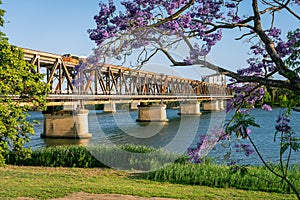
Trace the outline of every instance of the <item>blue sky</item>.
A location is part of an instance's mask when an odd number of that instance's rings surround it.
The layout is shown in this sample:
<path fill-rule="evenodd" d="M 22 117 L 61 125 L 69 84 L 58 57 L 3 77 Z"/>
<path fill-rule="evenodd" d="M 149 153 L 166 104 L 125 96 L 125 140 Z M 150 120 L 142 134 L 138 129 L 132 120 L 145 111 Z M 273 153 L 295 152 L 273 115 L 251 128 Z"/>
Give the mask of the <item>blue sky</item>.
<path fill-rule="evenodd" d="M 61 54 L 70 53 L 78 55 L 86 56 L 90 54 L 94 44 L 89 38 L 87 30 L 95 27 L 95 23 L 93 17 L 98 13 L 99 9 L 98 4 L 100 0 L 3 0 L 2 8 L 7 11 L 5 17 L 6 23 L 3 32 L 8 36 L 10 43 L 22 47 L 54 53 Z M 226 68 L 236 69 L 245 66 L 247 57 L 248 45 L 240 41 L 232 40 L 239 35 L 237 32 L 225 31 L 224 35 L 226 39 L 223 39 L 212 51 L 209 57 L 213 62 Z M 285 13 L 281 13 L 279 25 L 283 27 L 284 31 L 297 27 L 300 25 L 295 19 L 294 21 Z"/>
<path fill-rule="evenodd" d="M 81 55 L 88 55 L 94 46 L 94 42 L 91 41 L 88 36 L 87 30 L 95 27 L 95 23 L 93 19 L 94 15 L 96 15 L 99 9 L 98 4 L 99 0 L 3 0 L 3 8 L 6 12 L 5 17 L 6 23 L 3 31 L 9 38 L 10 42 L 18 46 L 60 54 L 71 53 Z"/>

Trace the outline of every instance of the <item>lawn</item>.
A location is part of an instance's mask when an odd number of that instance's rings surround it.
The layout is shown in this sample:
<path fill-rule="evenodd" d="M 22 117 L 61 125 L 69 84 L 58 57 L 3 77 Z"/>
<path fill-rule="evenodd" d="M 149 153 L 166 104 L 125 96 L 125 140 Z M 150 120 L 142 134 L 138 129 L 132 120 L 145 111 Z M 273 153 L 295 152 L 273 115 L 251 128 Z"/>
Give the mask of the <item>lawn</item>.
<path fill-rule="evenodd" d="M 13 199 L 19 197 L 29 197 L 37 199 L 48 199 L 62 197 L 78 192 L 83 192 L 97 194 L 125 194 L 146 197 L 164 197 L 182 199 L 273 199 L 296 199 L 296 195 L 289 195 L 274 193 L 270 193 L 255 191 L 239 190 L 232 188 L 214 188 L 203 186 L 197 186 L 177 184 L 173 184 L 166 182 L 158 182 L 142 179 L 134 174 L 107 169 L 91 168 L 70 168 L 30 167 L 26 167 L 8 166 L 4 168 L 0 168 L 0 199 Z"/>

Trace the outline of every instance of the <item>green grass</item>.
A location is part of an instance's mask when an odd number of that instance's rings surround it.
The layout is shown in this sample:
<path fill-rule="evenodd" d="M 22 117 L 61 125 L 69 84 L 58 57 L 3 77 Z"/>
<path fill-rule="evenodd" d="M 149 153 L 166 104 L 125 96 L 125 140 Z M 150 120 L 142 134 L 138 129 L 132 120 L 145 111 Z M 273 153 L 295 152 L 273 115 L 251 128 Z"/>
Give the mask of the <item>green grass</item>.
<path fill-rule="evenodd" d="M 32 167 L 23 167 L 9 166 L 5 168 L 0 168 L 0 199 L 13 199 L 19 197 L 29 197 L 37 199 L 48 199 L 62 197 L 72 193 L 81 192 L 100 194 L 125 194 L 146 197 L 165 197 L 181 199 L 268 199 L 295 199 L 295 195 L 288 195 L 282 194 L 240 190 L 232 188 L 212 188 L 204 186 L 194 185 L 173 184 L 166 182 L 157 182 L 138 178 L 133 174 L 107 169 L 60 168 Z"/>
<path fill-rule="evenodd" d="M 264 167 L 252 167 L 242 168 L 239 170 L 229 168 L 231 167 L 225 166 L 217 165 L 209 163 L 207 164 L 191 164 L 175 163 L 155 171 L 149 173 L 145 175 L 145 178 L 156 181 L 167 181 L 167 182 L 184 184 L 193 185 L 204 185 L 212 187 L 222 187 L 220 188 L 234 187 L 240 189 L 258 191 L 274 192 L 281 193 L 294 193 L 290 187 L 284 182 L 279 178 L 272 174 L 269 170 Z M 294 166 L 296 167 L 290 169 L 289 173 L 289 178 L 293 185 L 300 189 L 300 172 L 298 166 Z M 279 171 L 279 167 L 275 166 L 274 167 L 275 170 Z"/>
<path fill-rule="evenodd" d="M 198 185 L 221 188 L 234 188 L 246 190 L 285 193 L 285 194 L 294 193 L 288 185 L 272 174 L 264 167 L 247 167 L 247 170 L 232 170 L 229 166 L 216 165 L 209 160 L 203 164 L 194 164 L 186 163 L 186 157 L 182 156 L 174 163 L 161 168 L 166 163 L 172 163 L 178 156 L 164 151 L 142 146 L 127 145 L 118 147 L 114 146 L 105 146 L 101 145 L 88 147 L 80 146 L 59 146 L 55 147 L 38 149 L 33 152 L 31 158 L 24 160 L 18 159 L 13 156 L 7 158 L 8 163 L 12 165 L 31 166 L 85 168 L 107 168 L 106 164 L 115 169 L 145 171 L 151 171 L 139 177 L 141 178 L 159 182 L 168 182 L 177 184 L 194 185 Z M 289 179 L 300 191 L 300 174 L 299 167 L 296 166 L 289 171 Z"/>
<path fill-rule="evenodd" d="M 13 154 L 6 157 L 7 164 L 15 165 L 28 166 L 63 167 L 77 167 L 84 168 L 105 167 L 108 165 L 115 168 L 140 170 L 147 171 L 159 168 L 166 163 L 172 162 L 178 158 L 178 155 L 158 149 L 142 146 L 127 145 L 119 146 L 109 146 L 105 145 L 87 146 L 89 147 L 72 145 L 70 146 L 59 146 L 37 149 L 33 151 L 30 158 L 24 160 L 19 158 Z"/>

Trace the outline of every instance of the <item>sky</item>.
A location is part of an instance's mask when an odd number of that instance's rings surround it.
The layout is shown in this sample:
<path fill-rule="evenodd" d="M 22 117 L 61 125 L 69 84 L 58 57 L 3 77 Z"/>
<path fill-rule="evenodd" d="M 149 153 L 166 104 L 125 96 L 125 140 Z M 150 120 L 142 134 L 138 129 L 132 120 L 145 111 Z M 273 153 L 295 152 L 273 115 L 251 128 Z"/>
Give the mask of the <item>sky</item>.
<path fill-rule="evenodd" d="M 6 10 L 5 19 L 5 27 L 1 29 L 7 36 L 11 44 L 21 47 L 58 54 L 64 54 L 69 53 L 81 56 L 88 56 L 92 51 L 95 46 L 94 42 L 90 40 L 86 30 L 97 27 L 93 18 L 99 11 L 98 0 L 3 0 L 2 8 Z M 248 44 L 239 41 L 235 41 L 234 38 L 239 36 L 238 31 L 225 31 L 223 40 L 214 47 L 207 59 L 212 62 L 225 68 L 234 70 L 245 66 L 248 55 Z M 283 32 L 300 26 L 299 22 L 293 20 L 285 13 L 281 13 L 279 25 L 283 27 Z M 300 14 L 300 8 L 296 11 Z M 243 9 L 247 10 L 249 8 L 245 7 Z"/>
<path fill-rule="evenodd" d="M 86 55 L 90 54 L 91 50 L 95 45 L 89 38 L 87 30 L 95 27 L 95 23 L 93 18 L 99 10 L 98 4 L 99 0 L 3 0 L 3 9 L 6 10 L 5 18 L 6 22 L 3 32 L 8 36 L 10 43 L 22 47 L 59 54 L 72 53 L 78 55 Z"/>

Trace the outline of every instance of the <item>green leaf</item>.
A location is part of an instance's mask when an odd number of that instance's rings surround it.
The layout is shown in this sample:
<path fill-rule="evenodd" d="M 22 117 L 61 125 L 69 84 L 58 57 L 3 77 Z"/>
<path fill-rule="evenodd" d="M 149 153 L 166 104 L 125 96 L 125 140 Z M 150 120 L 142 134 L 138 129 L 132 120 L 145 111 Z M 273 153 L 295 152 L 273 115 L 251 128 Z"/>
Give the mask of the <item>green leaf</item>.
<path fill-rule="evenodd" d="M 287 143 L 282 143 L 280 147 L 280 155 L 283 155 L 290 145 Z"/>
<path fill-rule="evenodd" d="M 297 151 L 299 151 L 300 147 L 299 143 L 295 142 L 292 142 L 291 145 L 292 150 Z"/>
<path fill-rule="evenodd" d="M 2 38 L 3 35 L 0 31 L 0 100 L 0 136 L 1 134 L 0 143 L 0 165 L 5 164 L 5 159 L 9 154 L 13 154 L 20 158 L 25 158 L 30 156 L 30 150 L 24 147 L 25 143 L 29 141 L 29 135 L 34 133 L 33 125 L 26 120 L 27 113 L 30 108 L 27 106 L 18 106 L 15 100 L 11 100 L 11 95 L 18 95 L 21 100 L 23 99 L 27 101 L 33 102 L 36 107 L 41 109 L 45 107 L 46 99 L 49 89 L 43 81 L 43 76 L 32 72 L 35 67 L 24 60 L 22 51 L 18 48 L 9 44 L 7 39 Z M 0 26 L 2 25 L 3 19 L 3 12 L 0 8 Z M 27 94 L 25 98 L 23 94 Z"/>

